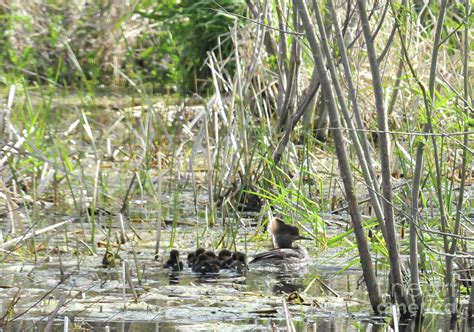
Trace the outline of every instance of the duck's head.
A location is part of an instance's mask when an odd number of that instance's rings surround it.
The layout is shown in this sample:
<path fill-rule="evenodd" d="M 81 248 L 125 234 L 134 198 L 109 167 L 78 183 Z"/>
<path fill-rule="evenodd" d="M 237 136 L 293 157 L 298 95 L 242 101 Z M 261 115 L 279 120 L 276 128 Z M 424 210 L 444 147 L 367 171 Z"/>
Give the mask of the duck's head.
<path fill-rule="evenodd" d="M 270 230 L 274 237 L 276 244 L 278 248 L 292 248 L 294 241 L 299 240 L 312 240 L 299 234 L 299 229 L 295 226 L 286 224 L 280 218 L 275 218 L 271 221 Z"/>

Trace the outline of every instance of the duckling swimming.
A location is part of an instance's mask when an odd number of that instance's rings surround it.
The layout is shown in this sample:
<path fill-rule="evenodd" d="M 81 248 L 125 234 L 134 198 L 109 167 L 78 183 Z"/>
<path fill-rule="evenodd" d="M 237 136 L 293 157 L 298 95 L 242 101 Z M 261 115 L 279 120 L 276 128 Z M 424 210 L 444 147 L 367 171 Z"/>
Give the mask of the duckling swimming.
<path fill-rule="evenodd" d="M 230 250 L 226 249 L 222 249 L 219 253 L 218 255 L 218 259 L 221 263 L 224 262 L 230 258 L 232 258 L 232 254 L 233 254 Z"/>
<path fill-rule="evenodd" d="M 175 271 L 182 271 L 184 267 L 183 262 L 182 263 L 179 259 L 179 251 L 175 249 L 174 249 L 170 251 L 170 257 L 164 265 L 163 267 Z"/>
<path fill-rule="evenodd" d="M 211 273 L 218 273 L 220 270 L 220 263 L 216 256 L 214 252 L 210 251 L 206 251 L 206 252 L 200 254 L 197 258 L 193 266 L 192 267 L 192 271 L 196 273 L 206 274 Z"/>
<path fill-rule="evenodd" d="M 189 253 L 187 257 L 187 261 L 188 267 L 192 268 L 196 261 L 198 256 L 205 252 L 205 249 L 201 248 L 197 248 L 194 252 Z"/>

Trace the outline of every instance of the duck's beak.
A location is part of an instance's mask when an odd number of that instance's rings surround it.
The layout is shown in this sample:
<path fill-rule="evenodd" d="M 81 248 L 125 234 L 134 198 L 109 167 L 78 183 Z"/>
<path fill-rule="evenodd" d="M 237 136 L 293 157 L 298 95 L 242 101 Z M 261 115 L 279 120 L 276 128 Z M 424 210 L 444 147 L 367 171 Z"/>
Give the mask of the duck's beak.
<path fill-rule="evenodd" d="M 306 237 L 300 235 L 295 239 L 298 240 L 314 240 L 312 238 Z"/>

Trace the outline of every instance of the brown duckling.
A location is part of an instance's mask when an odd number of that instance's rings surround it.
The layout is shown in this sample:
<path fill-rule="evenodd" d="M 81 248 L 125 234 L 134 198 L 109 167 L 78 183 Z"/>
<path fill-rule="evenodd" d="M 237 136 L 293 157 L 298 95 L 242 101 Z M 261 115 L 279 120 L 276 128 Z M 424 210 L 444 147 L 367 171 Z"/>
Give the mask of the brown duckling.
<path fill-rule="evenodd" d="M 193 252 L 189 253 L 187 257 L 187 261 L 188 267 L 190 267 L 192 268 L 196 261 L 198 256 L 204 253 L 205 251 L 206 250 L 202 248 L 198 248 Z"/>
<path fill-rule="evenodd" d="M 170 257 L 164 265 L 163 267 L 175 271 L 182 271 L 184 267 L 183 262 L 182 263 L 179 259 L 179 251 L 175 249 L 174 249 L 170 251 Z"/>
<path fill-rule="evenodd" d="M 224 269 L 231 269 L 236 271 L 239 273 L 241 273 L 247 269 L 247 261 L 246 256 L 244 253 L 236 251 L 229 257 L 226 257 L 221 263 L 221 268 Z"/>
<path fill-rule="evenodd" d="M 233 260 L 230 265 L 229 268 L 241 274 L 248 270 L 246 254 L 237 251 L 235 252 L 234 252 L 232 256 Z"/>
<path fill-rule="evenodd" d="M 196 273 L 206 274 L 211 273 L 218 273 L 220 270 L 220 263 L 217 258 L 217 257 L 214 252 L 210 251 L 206 251 L 198 256 L 196 261 L 192 268 L 192 271 Z"/>
<path fill-rule="evenodd" d="M 220 262 L 224 262 L 227 259 L 232 257 L 232 252 L 230 250 L 226 249 L 223 249 L 219 252 L 218 257 L 218 258 Z"/>

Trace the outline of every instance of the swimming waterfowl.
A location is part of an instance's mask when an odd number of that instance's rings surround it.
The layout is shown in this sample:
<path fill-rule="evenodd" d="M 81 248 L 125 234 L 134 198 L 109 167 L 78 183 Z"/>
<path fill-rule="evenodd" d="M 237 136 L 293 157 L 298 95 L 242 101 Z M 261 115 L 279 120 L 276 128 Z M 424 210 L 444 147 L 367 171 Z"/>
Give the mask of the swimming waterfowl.
<path fill-rule="evenodd" d="M 247 263 L 247 258 L 245 254 L 237 251 L 233 253 L 232 257 L 233 261 L 230 263 L 229 268 L 235 271 L 240 274 L 245 272 L 248 268 Z"/>
<path fill-rule="evenodd" d="M 187 257 L 187 261 L 188 267 L 190 267 L 192 268 L 197 259 L 197 257 L 201 254 L 205 252 L 205 249 L 201 248 L 197 248 L 194 252 L 189 253 Z"/>
<path fill-rule="evenodd" d="M 292 243 L 297 240 L 310 240 L 312 239 L 299 235 L 299 229 L 295 226 L 286 224 L 280 218 L 274 218 L 271 222 L 269 229 L 273 236 L 277 248 L 263 253 L 257 254 L 249 264 L 252 264 L 258 262 L 267 264 L 279 264 L 283 263 L 288 264 L 301 264 L 306 263 L 309 259 L 309 255 L 307 251 L 303 246 Z"/>
<path fill-rule="evenodd" d="M 227 259 L 232 258 L 232 254 L 233 254 L 230 250 L 226 249 L 223 249 L 219 252 L 218 257 L 219 261 L 222 262 L 226 261 Z"/>
<path fill-rule="evenodd" d="M 216 256 L 214 252 L 210 251 L 204 251 L 206 252 L 200 254 L 195 261 L 195 262 L 192 267 L 192 271 L 196 273 L 206 274 L 211 273 L 218 273 L 220 270 L 220 263 Z"/>
<path fill-rule="evenodd" d="M 170 251 L 170 257 L 164 265 L 163 267 L 175 271 L 182 271 L 184 267 L 183 262 L 182 263 L 179 259 L 179 251 L 175 249 L 174 249 Z"/>

